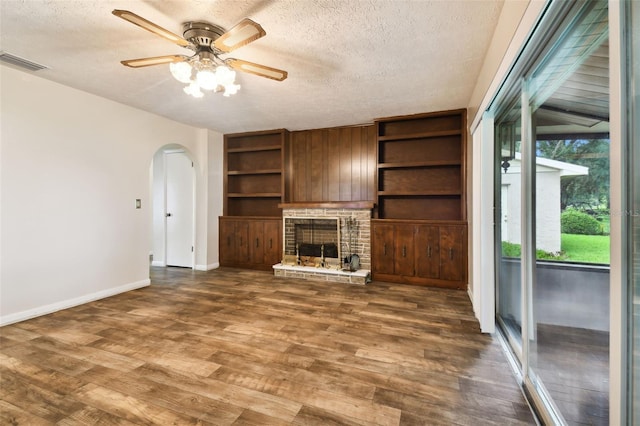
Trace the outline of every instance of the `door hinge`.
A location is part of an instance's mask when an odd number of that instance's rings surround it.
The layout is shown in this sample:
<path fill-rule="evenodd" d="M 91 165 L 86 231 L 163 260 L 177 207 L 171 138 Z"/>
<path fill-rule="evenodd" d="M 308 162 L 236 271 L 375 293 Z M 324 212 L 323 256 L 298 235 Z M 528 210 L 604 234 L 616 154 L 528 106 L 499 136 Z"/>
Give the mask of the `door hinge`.
<path fill-rule="evenodd" d="M 194 247 L 192 245 L 191 250 L 192 253 L 194 251 Z"/>
<path fill-rule="evenodd" d="M 194 162 L 191 162 L 191 167 L 194 167 Z"/>

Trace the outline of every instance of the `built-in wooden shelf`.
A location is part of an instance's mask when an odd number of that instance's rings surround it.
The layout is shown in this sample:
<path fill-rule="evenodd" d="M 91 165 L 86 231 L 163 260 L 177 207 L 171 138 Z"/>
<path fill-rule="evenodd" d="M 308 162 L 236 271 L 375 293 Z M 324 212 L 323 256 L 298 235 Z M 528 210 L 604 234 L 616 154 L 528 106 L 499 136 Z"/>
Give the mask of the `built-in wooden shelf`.
<path fill-rule="evenodd" d="M 446 136 L 453 136 L 460 135 L 462 131 L 461 129 L 456 129 L 452 130 L 432 131 L 425 132 L 411 133 L 400 135 L 379 136 L 378 139 L 380 141 L 388 141 L 417 139 L 432 138 Z"/>
<path fill-rule="evenodd" d="M 439 189 L 435 188 L 433 189 L 429 189 L 417 191 L 379 191 L 378 194 L 380 196 L 437 196 L 450 195 L 454 196 L 457 195 L 461 195 L 461 190 L 453 190 Z"/>
<path fill-rule="evenodd" d="M 240 170 L 228 171 L 227 174 L 228 176 L 249 175 L 275 174 L 281 174 L 281 169 L 264 169 L 262 170 L 247 170 L 249 171 Z"/>
<path fill-rule="evenodd" d="M 379 169 L 406 168 L 432 167 L 437 166 L 461 166 L 461 159 L 456 159 L 454 160 L 440 160 L 428 161 L 406 162 L 380 163 L 378 165 Z"/>
<path fill-rule="evenodd" d="M 436 220 L 441 219 L 466 220 L 465 184 L 466 180 L 466 110 L 455 110 L 405 116 L 376 119 L 378 145 L 376 202 L 377 208 L 376 217 L 382 219 L 395 219 Z"/>
<path fill-rule="evenodd" d="M 224 202 L 223 211 L 225 216 L 256 216 L 281 217 L 281 210 L 276 206 L 283 201 L 284 185 L 283 171 L 284 167 L 284 147 L 289 133 L 284 129 L 277 130 L 228 134 L 224 136 Z"/>
<path fill-rule="evenodd" d="M 279 198 L 281 197 L 281 193 L 229 193 L 226 195 L 230 198 Z"/>
<path fill-rule="evenodd" d="M 249 147 L 233 148 L 228 148 L 227 151 L 229 153 L 253 152 L 266 151 L 270 151 L 279 150 L 281 149 L 281 145 L 268 145 L 264 146 Z"/>

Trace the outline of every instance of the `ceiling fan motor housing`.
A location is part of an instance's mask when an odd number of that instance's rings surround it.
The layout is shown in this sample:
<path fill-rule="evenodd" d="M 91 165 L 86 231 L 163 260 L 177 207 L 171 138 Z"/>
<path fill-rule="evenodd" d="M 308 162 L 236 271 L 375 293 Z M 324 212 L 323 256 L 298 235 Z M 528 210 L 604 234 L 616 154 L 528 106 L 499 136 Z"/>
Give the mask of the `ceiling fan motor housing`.
<path fill-rule="evenodd" d="M 183 37 L 197 47 L 201 47 L 214 48 L 212 43 L 226 32 L 222 27 L 205 22 L 198 21 L 200 22 L 186 22 L 183 26 Z"/>

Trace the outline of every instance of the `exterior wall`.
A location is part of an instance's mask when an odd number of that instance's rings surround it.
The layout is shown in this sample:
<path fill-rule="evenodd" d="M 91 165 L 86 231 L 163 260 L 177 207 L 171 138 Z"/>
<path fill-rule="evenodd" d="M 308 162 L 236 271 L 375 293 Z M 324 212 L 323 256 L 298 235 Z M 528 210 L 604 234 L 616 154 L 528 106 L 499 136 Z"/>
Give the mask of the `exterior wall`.
<path fill-rule="evenodd" d="M 536 248 L 549 252 L 557 252 L 561 250 L 560 203 L 560 171 L 538 166 L 536 174 Z M 520 244 L 521 232 L 521 170 L 519 161 L 513 159 L 507 173 L 503 173 L 502 201 L 507 203 L 506 210 L 503 205 L 502 234 L 503 241 Z"/>

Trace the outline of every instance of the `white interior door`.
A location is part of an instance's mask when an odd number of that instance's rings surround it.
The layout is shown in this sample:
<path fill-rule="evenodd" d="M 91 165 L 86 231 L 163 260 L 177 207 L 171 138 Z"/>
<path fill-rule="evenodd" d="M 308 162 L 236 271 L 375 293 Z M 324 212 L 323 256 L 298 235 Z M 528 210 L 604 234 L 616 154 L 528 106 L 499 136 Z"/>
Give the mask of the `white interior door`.
<path fill-rule="evenodd" d="M 166 205 L 165 215 L 166 223 L 166 266 L 193 267 L 193 210 L 194 206 L 193 162 L 182 152 L 167 152 L 165 156 L 165 171 Z"/>

